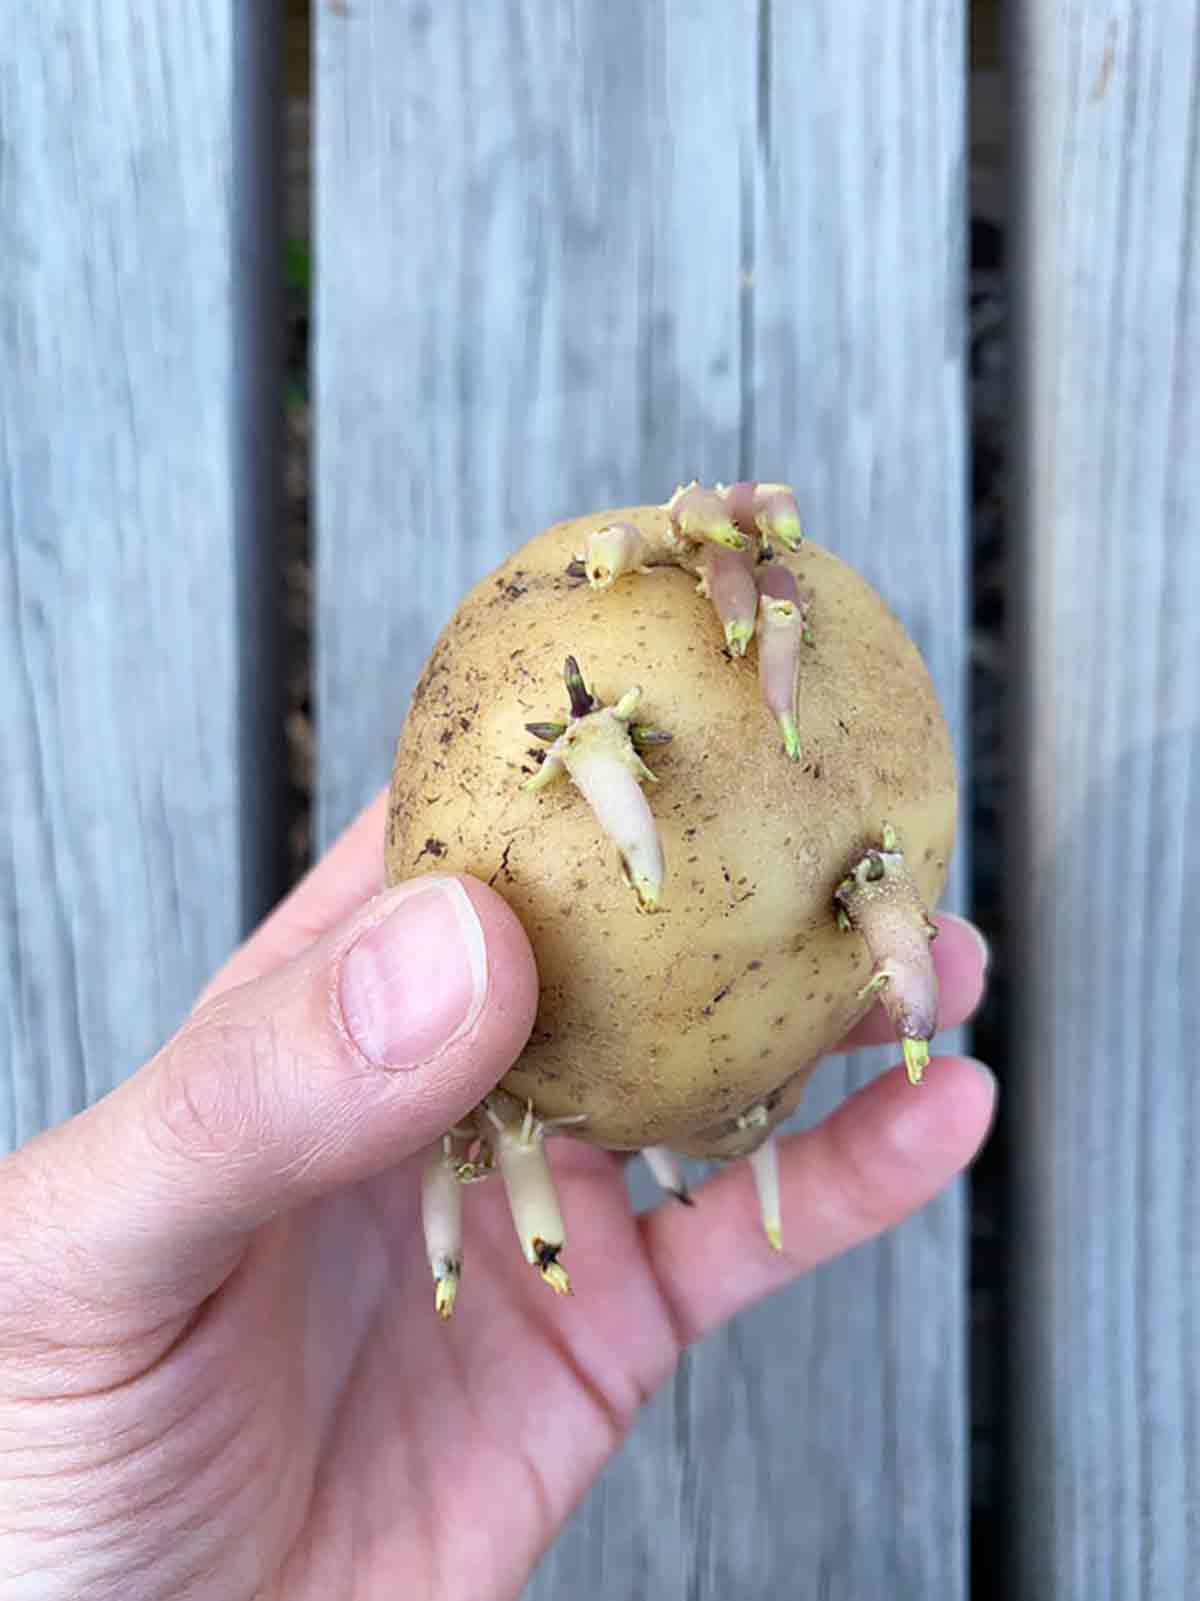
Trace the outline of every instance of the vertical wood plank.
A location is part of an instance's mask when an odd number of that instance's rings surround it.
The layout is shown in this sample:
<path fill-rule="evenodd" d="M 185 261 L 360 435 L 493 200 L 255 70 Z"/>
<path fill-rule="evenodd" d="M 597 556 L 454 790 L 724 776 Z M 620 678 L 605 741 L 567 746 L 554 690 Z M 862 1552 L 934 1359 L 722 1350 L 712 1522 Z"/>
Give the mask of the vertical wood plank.
<path fill-rule="evenodd" d="M 218 0 L 110 8 L 54 1 L 22 9 L 0 52 L 0 760 L 0 931 L 0 1144 L 11 1145 L 78 1109 L 140 1063 L 182 1016 L 201 983 L 235 941 L 252 886 L 253 848 L 242 872 L 243 814 L 259 773 L 257 757 L 239 750 L 237 607 L 244 594 L 235 517 L 233 211 L 237 45 L 231 7 Z"/>
<path fill-rule="evenodd" d="M 663 497 L 681 477 L 779 476 L 796 481 L 813 536 L 865 567 L 926 647 L 953 722 L 961 731 L 965 601 L 963 157 L 965 54 L 963 7 L 946 1 L 881 20 L 879 7 L 658 4 L 442 7 L 364 0 L 346 15 L 322 7 L 317 17 L 317 341 L 318 605 L 321 834 L 327 838 L 387 775 L 396 730 L 421 661 L 463 589 L 524 537 L 571 511 Z M 676 1383 L 646 1409 L 629 1445 L 540 1568 L 528 1594 L 768 1598 L 792 1588 L 835 1598 L 962 1596 L 965 1570 L 965 1307 L 961 1197 L 952 1196 L 891 1238 L 826 1271 L 690 1355 Z M 830 1106 L 875 1063 L 824 1069 L 808 1117 Z"/>
<path fill-rule="evenodd" d="M 862 7 L 774 7 L 759 10 L 757 113 L 740 154 L 743 189 L 754 207 L 744 226 L 745 471 L 794 481 L 810 534 L 853 561 L 887 596 L 925 652 L 957 736 L 964 726 L 966 535 L 963 284 L 965 37 L 958 7 L 926 5 L 919 15 Z M 675 1397 L 674 1446 L 681 1456 L 682 1594 L 773 1596 L 792 1574 L 797 1591 L 840 1597 L 962 1595 L 966 1558 L 965 1235 L 961 1195 L 956 1192 L 886 1240 L 823 1272 L 696 1351 Z M 802 1121 L 818 1118 L 887 1059 L 877 1053 L 822 1069 Z M 669 1574 L 652 1553 L 648 1595 L 671 1591 Z M 964 877 L 961 850 L 949 896 L 957 897 Z"/>
<path fill-rule="evenodd" d="M 265 915 L 286 886 L 286 837 L 283 819 L 286 765 L 282 561 L 283 470 L 284 66 L 282 0 L 254 0 L 254 5 L 233 7 L 229 133 L 234 160 L 230 182 L 232 278 L 229 311 L 231 341 L 228 403 L 232 436 L 230 462 L 236 598 L 236 767 L 239 778 L 239 831 L 242 929 L 251 927 Z"/>
<path fill-rule="evenodd" d="M 389 773 L 395 736 L 423 658 L 463 591 L 528 534 L 581 508 L 664 498 L 680 474 L 727 475 L 738 449 L 740 397 L 738 128 L 753 114 L 753 12 L 669 5 L 434 7 L 373 1 L 348 12 L 319 8 L 316 45 L 316 452 L 318 616 L 317 709 L 327 753 L 318 790 L 319 836 L 327 841 Z"/>
<path fill-rule="evenodd" d="M 759 10 L 761 79 L 752 145 L 741 152 L 746 185 L 754 184 L 753 228 L 747 230 L 746 321 L 752 332 L 746 398 L 747 471 L 794 482 L 809 532 L 857 566 L 885 595 L 925 653 L 960 749 L 964 752 L 968 535 L 965 471 L 965 17 L 957 5 L 928 4 L 914 8 L 773 5 Z M 706 1557 L 706 1594 L 772 1596 L 791 1574 L 796 1592 L 843 1598 L 960 1596 L 966 1583 L 966 1241 L 961 1191 L 956 1190 L 893 1235 L 819 1275 L 696 1352 L 694 1383 L 707 1398 L 718 1455 L 700 1439 L 694 1466 L 693 1537 Z M 808 1122 L 891 1059 L 885 1052 L 824 1067 L 804 1114 Z M 961 839 L 947 900 L 960 906 L 967 842 Z M 749 1473 L 754 1494 L 730 1494 Z"/>
<path fill-rule="evenodd" d="M 1037 1599 L 1154 1598 L 1189 1594 L 1200 1570 L 1200 1413 L 1195 1376 L 1200 1320 L 1200 1120 L 1194 1060 L 1199 1017 L 1200 922 L 1189 879 L 1200 815 L 1200 476 L 1200 276 L 1196 203 L 1200 190 L 1200 9 L 1193 0 L 1122 0 L 1101 9 L 1064 1 L 1018 5 L 1013 41 L 1018 317 L 1021 432 L 1013 638 L 1017 648 L 1013 947 L 1018 953 L 1012 1098 L 1011 1593 Z"/>

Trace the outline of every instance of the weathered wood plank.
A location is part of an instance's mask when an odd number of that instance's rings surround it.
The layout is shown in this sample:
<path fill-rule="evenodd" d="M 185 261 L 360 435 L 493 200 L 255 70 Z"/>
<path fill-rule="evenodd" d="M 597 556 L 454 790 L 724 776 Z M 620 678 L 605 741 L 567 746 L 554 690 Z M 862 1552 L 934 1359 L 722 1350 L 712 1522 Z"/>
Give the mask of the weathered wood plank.
<path fill-rule="evenodd" d="M 967 540 L 964 459 L 965 36 L 960 7 L 909 8 L 833 5 L 770 8 L 753 144 L 741 151 L 743 171 L 753 168 L 756 203 L 747 261 L 746 468 L 794 481 L 811 535 L 853 561 L 887 596 L 925 653 L 955 731 L 963 732 Z M 833 1267 L 697 1351 L 691 1385 L 705 1406 L 692 1431 L 688 1575 L 703 1574 L 710 1595 L 776 1596 L 789 1578 L 797 1592 L 848 1598 L 954 1596 L 964 1592 L 966 1553 L 965 1233 L 961 1196 L 949 1196 L 893 1236 Z M 825 1069 L 805 1112 L 815 1118 L 887 1060 L 880 1054 Z M 961 853 L 951 898 L 963 881 Z"/>
<path fill-rule="evenodd" d="M 737 456 L 740 394 L 738 178 L 732 136 L 753 105 L 753 43 L 734 7 L 722 26 L 676 7 L 498 5 L 482 13 L 404 3 L 318 12 L 316 235 L 321 256 L 316 311 L 319 644 L 317 696 L 328 751 L 320 786 L 320 837 L 327 840 L 389 773 L 395 733 L 424 655 L 463 591 L 529 533 L 583 507 L 665 497 L 680 470 L 716 476 Z M 690 105 L 691 149 L 679 146 L 678 107 Z"/>
<path fill-rule="evenodd" d="M 574 510 L 664 496 L 680 477 L 782 476 L 796 481 L 813 535 L 864 564 L 926 646 L 956 727 L 961 728 L 964 655 L 963 187 L 965 48 L 961 8 L 948 2 L 882 18 L 877 6 L 517 5 L 467 10 L 364 2 L 343 15 L 322 7 L 317 26 L 318 711 L 322 730 L 321 835 L 326 839 L 387 774 L 395 731 L 423 655 L 463 589 L 525 535 Z M 952 1196 L 893 1238 L 816 1277 L 692 1355 L 532 1582 L 529 1595 L 776 1597 L 786 1584 L 832 1597 L 962 1595 L 965 1569 L 964 1245 L 960 1199 Z M 827 1068 L 809 1114 L 832 1104 L 865 1069 Z"/>
<path fill-rule="evenodd" d="M 230 7 L 212 0 L 146 7 L 92 7 L 54 0 L 23 10 L 0 55 L 0 759 L 0 930 L 0 1145 L 10 1145 L 76 1110 L 141 1062 L 184 1012 L 200 983 L 227 952 L 259 891 L 253 834 L 243 825 L 258 759 L 239 750 L 237 604 L 246 597 L 233 492 L 248 501 L 232 420 L 253 427 L 234 374 L 232 169 L 245 84 Z"/>
<path fill-rule="evenodd" d="M 1200 1018 L 1200 917 L 1190 885 L 1200 818 L 1200 397 L 1196 377 L 1200 347 L 1200 9 L 1193 0 L 1122 0 L 1102 10 L 1065 3 L 1017 6 L 1013 123 L 1019 137 L 1015 206 L 1021 432 L 1015 526 L 1020 542 L 1012 637 L 1017 650 L 1012 947 L 1018 956 L 1010 1128 L 1013 1148 L 1010 1593 L 1037 1598 L 1171 1597 L 1194 1593 L 1200 1570 L 1200 1409 L 1195 1375 L 1200 1326 L 1200 1111 L 1194 1061 Z"/>

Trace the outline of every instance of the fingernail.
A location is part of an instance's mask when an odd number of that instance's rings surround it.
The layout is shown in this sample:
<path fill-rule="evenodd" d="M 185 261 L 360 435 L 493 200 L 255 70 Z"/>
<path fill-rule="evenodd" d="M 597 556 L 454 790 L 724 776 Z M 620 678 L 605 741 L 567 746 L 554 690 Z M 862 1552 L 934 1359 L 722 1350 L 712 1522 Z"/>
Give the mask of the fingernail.
<path fill-rule="evenodd" d="M 395 1070 L 423 1065 L 472 1027 L 482 1006 L 487 984 L 486 946 L 482 926 L 465 890 L 456 879 L 438 879 L 408 890 L 398 904 L 359 938 L 344 958 L 340 982 L 340 1001 L 345 1027 L 363 1054 L 377 1065 Z"/>
<path fill-rule="evenodd" d="M 952 921 L 959 925 L 972 939 L 980 953 L 984 973 L 986 976 L 991 964 L 991 947 L 983 933 L 975 924 L 965 917 L 952 913 L 942 914 L 947 921 Z"/>

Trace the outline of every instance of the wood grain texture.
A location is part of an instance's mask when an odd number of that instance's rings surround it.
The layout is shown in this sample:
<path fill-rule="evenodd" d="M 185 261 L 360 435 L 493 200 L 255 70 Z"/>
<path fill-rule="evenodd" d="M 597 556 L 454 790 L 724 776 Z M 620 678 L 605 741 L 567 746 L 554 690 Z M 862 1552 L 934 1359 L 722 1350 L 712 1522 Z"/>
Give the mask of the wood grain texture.
<path fill-rule="evenodd" d="M 687 7 L 493 5 L 483 10 L 406 3 L 317 12 L 317 458 L 319 622 L 317 700 L 327 755 L 321 780 L 319 837 L 329 839 L 388 773 L 397 729 L 422 660 L 463 591 L 525 536 L 561 517 L 596 506 L 665 498 L 681 473 L 727 475 L 738 454 L 741 405 L 739 127 L 754 115 L 754 28 L 731 6 L 719 23 Z"/>
<path fill-rule="evenodd" d="M 317 326 L 320 835 L 325 841 L 387 774 L 395 734 L 423 656 L 465 587 L 529 533 L 570 512 L 665 496 L 682 477 L 778 476 L 795 482 L 812 535 L 863 566 L 925 647 L 955 728 L 962 731 L 965 592 L 963 169 L 965 53 L 963 8 L 945 2 L 909 8 L 688 4 L 443 7 L 364 0 L 346 13 L 317 12 Z M 530 1598 L 570 1593 L 638 1598 L 962 1596 L 965 1579 L 965 1246 L 960 1196 L 951 1195 L 883 1243 L 823 1272 L 692 1353 L 530 1584 Z M 825 1068 L 807 1114 L 816 1117 L 878 1063 Z"/>
<path fill-rule="evenodd" d="M 1018 6 L 1013 127 L 1019 128 L 1017 274 L 1022 291 L 1016 344 L 1023 422 L 1019 456 L 1016 729 L 1013 942 L 1018 953 L 1010 1135 L 1013 1153 L 1011 1419 L 1012 1595 L 1070 1601 L 1194 1594 L 1200 1574 L 1200 1416 L 1195 1364 L 1200 1334 L 1200 1099 L 1196 1086 L 1200 922 L 1191 885 L 1200 815 L 1200 396 L 1196 376 L 1200 345 L 1200 9 L 1193 0 L 1124 0 L 1101 10 L 1076 3 Z"/>
<path fill-rule="evenodd" d="M 0 1145 L 12 1144 L 80 1108 L 141 1062 L 175 1023 L 236 936 L 242 917 L 241 769 L 237 757 L 237 580 L 233 498 L 231 303 L 232 34 L 229 7 L 210 0 L 144 7 L 101 7 L 54 0 L 24 9 L 0 50 L 0 757 L 0 930 Z"/>

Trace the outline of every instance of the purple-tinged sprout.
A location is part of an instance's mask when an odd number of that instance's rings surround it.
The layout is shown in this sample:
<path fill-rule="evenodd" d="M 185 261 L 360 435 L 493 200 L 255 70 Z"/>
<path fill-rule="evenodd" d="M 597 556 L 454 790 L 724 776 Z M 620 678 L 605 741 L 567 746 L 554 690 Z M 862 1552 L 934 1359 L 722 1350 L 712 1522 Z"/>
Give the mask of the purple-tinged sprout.
<path fill-rule="evenodd" d="M 791 760 L 799 760 L 801 752 L 795 713 L 795 704 L 800 656 L 805 626 L 803 604 L 789 599 L 779 599 L 760 593 L 758 623 L 758 668 L 760 688 L 764 702 L 777 719 L 783 737 L 785 752 Z"/>
<path fill-rule="evenodd" d="M 711 600 L 724 629 L 726 645 L 734 657 L 743 657 L 754 634 L 758 600 L 753 559 L 749 552 L 734 552 L 710 546 L 700 557 L 701 585 Z"/>
<path fill-rule="evenodd" d="M 761 535 L 756 523 L 755 508 L 755 499 L 758 486 L 755 481 L 740 481 L 731 485 L 721 487 L 720 492 L 735 526 L 756 546 L 761 545 Z"/>
<path fill-rule="evenodd" d="M 862 934 L 874 963 L 873 975 L 861 994 L 877 994 L 901 1042 L 909 1082 L 918 1085 L 929 1059 L 929 1045 L 937 1026 L 938 984 L 929 944 L 936 933 L 892 829 L 884 825 L 882 846 L 867 849 L 838 887 L 834 895 L 839 926 Z"/>
<path fill-rule="evenodd" d="M 798 508 L 793 490 L 788 485 L 753 481 L 742 481 L 727 487 L 723 492 L 724 500 L 735 526 L 750 539 L 764 544 L 774 537 L 791 550 L 798 550 L 803 540 Z"/>
<path fill-rule="evenodd" d="M 630 727 L 642 692 L 636 687 L 625 693 L 614 707 L 601 707 L 587 690 L 574 657 L 568 659 L 566 678 L 572 704 L 572 721 L 554 741 L 538 771 L 524 783 L 526 790 L 537 792 L 567 773 L 589 805 L 604 834 L 616 845 L 626 878 L 647 910 L 657 909 L 666 869 L 655 820 L 639 784 L 656 780 L 638 754 Z M 642 744 L 660 744 L 670 737 L 660 730 L 640 728 Z"/>
<path fill-rule="evenodd" d="M 591 588 L 600 590 L 607 589 L 622 575 L 642 568 L 649 554 L 649 544 L 645 537 L 632 522 L 618 522 L 595 532 L 588 539 L 585 561 L 585 573 Z"/>
<path fill-rule="evenodd" d="M 756 525 L 766 539 L 776 538 L 790 550 L 800 549 L 803 539 L 800 516 L 793 490 L 788 485 L 760 483 L 757 487 L 755 519 Z"/>
<path fill-rule="evenodd" d="M 794 574 L 780 561 L 758 563 L 752 570 L 759 598 L 759 676 L 764 699 L 779 721 L 787 754 L 793 760 L 799 759 L 800 748 L 794 713 L 801 644 L 812 640 L 807 625 L 807 603 L 802 596 Z"/>
<path fill-rule="evenodd" d="M 706 542 L 737 550 L 746 549 L 750 541 L 734 524 L 724 499 L 718 491 L 704 488 L 694 481 L 677 489 L 666 505 L 670 521 L 669 545 L 687 550 Z"/>
<path fill-rule="evenodd" d="M 768 561 L 756 565 L 754 569 L 755 584 L 759 594 L 775 600 L 790 602 L 800 610 L 803 616 L 802 639 L 805 644 L 813 644 L 812 635 L 807 622 L 808 601 L 802 595 L 794 574 L 782 562 Z"/>
<path fill-rule="evenodd" d="M 577 719 L 586 716 L 596 708 L 597 702 L 586 688 L 578 662 L 573 656 L 567 656 L 564 666 L 564 679 L 568 694 L 572 718 Z"/>
<path fill-rule="evenodd" d="M 752 570 L 757 592 L 774 600 L 789 601 L 799 608 L 803 604 L 797 580 L 791 570 L 778 560 L 759 564 Z"/>

